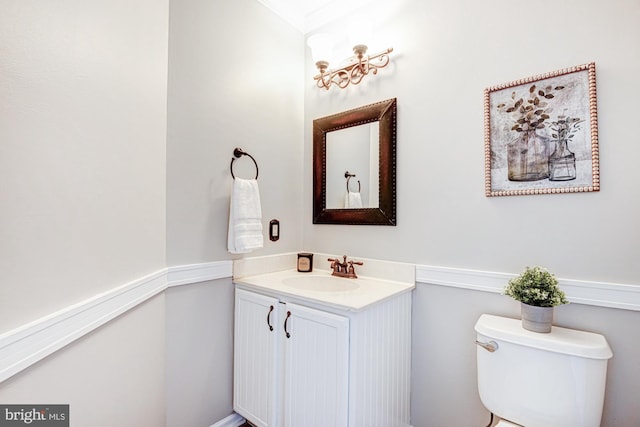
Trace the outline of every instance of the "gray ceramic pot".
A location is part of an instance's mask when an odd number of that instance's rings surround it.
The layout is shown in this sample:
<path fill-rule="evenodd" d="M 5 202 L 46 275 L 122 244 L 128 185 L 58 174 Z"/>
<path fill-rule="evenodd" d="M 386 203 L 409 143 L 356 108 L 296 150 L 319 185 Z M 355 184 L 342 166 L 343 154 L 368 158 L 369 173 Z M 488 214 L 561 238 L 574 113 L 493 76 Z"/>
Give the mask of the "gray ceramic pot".
<path fill-rule="evenodd" d="M 552 328 L 554 307 L 544 307 L 532 306 L 521 302 L 521 308 L 522 324 L 523 328 L 534 332 L 545 333 L 550 333 Z"/>

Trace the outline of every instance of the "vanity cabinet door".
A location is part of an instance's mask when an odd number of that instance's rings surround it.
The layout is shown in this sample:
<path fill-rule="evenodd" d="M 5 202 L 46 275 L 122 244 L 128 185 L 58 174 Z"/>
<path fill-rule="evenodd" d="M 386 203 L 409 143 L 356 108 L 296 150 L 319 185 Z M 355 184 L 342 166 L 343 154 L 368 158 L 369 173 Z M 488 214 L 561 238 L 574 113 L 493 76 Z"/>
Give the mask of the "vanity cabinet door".
<path fill-rule="evenodd" d="M 278 314 L 280 305 L 278 299 L 242 290 L 236 288 L 235 307 L 234 364 L 234 395 L 233 400 L 234 410 L 258 427 L 276 427 L 277 387 L 276 382 L 277 364 L 276 355 L 279 330 Z"/>
<path fill-rule="evenodd" d="M 348 373 L 349 351 L 349 318 L 293 304 L 287 303 L 281 310 L 281 320 L 284 335 L 283 342 L 284 399 L 283 406 L 285 427 L 346 427 L 348 423 Z"/>

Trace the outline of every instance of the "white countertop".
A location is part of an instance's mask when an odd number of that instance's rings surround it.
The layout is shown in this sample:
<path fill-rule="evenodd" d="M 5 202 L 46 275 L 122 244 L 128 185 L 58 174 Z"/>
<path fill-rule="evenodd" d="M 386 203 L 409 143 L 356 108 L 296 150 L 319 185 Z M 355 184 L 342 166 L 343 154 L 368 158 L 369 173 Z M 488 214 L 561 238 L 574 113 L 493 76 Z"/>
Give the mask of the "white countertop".
<path fill-rule="evenodd" d="M 415 288 L 415 283 L 408 283 L 360 276 L 355 279 L 332 277 L 329 271 L 321 270 L 315 270 L 310 273 L 300 273 L 296 269 L 281 271 L 242 277 L 234 277 L 234 283 L 258 290 L 263 290 L 270 294 L 275 294 L 292 297 L 344 310 L 355 311 L 360 311 L 368 306 L 405 292 L 409 292 Z M 311 282 L 315 276 L 324 280 L 336 280 L 336 285 L 331 287 L 332 291 L 308 289 L 301 285 L 306 277 Z M 298 282 L 296 286 L 287 283 L 293 280 Z M 345 290 L 332 290 L 341 288 L 341 284 L 345 284 Z M 357 284 L 357 289 L 348 289 Z"/>

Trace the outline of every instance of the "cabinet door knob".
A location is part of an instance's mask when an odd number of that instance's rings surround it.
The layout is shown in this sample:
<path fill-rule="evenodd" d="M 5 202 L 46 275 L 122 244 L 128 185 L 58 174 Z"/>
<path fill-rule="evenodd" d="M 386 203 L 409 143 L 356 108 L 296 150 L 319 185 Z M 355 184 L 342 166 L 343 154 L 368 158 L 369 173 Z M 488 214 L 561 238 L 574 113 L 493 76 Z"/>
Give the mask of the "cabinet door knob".
<path fill-rule="evenodd" d="M 267 322 L 270 331 L 274 331 L 272 330 L 274 329 L 270 322 L 270 318 L 272 311 L 273 313 L 274 307 L 275 306 L 271 305 L 267 317 Z"/>
<path fill-rule="evenodd" d="M 286 338 L 290 338 L 291 335 L 290 334 L 287 330 L 287 324 L 288 320 L 291 315 L 291 312 L 289 311 L 287 311 L 286 319 L 285 320 L 284 325 L 284 329 L 286 337 Z"/>

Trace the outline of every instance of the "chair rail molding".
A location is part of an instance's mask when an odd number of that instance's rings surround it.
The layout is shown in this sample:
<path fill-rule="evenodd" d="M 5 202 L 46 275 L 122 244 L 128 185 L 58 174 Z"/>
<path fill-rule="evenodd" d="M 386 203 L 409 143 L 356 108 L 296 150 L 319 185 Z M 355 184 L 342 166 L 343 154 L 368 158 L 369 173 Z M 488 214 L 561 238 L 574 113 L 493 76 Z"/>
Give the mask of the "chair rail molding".
<path fill-rule="evenodd" d="M 225 278 L 232 278 L 232 261 L 221 261 L 165 268 L 105 292 L 4 333 L 0 335 L 0 383 L 108 322 L 125 312 L 171 287 Z"/>
<path fill-rule="evenodd" d="M 560 286 L 565 292 L 568 299 L 572 303 L 605 307 L 636 311 L 640 311 L 640 286 L 636 285 L 566 279 L 558 278 Z M 473 290 L 497 293 L 501 294 L 509 279 L 518 276 L 515 274 L 503 273 L 424 265 L 416 265 L 416 282 L 421 283 L 462 288 Z"/>
<path fill-rule="evenodd" d="M 168 267 L 152 273 L 9 331 L 0 334 L 0 383 L 138 305 L 171 287 L 233 277 L 233 260 Z M 598 306 L 636 311 L 640 311 L 640 286 L 634 285 L 564 279 L 559 279 L 560 285 L 572 303 Z M 501 293 L 508 280 L 516 275 L 512 274 L 423 265 L 415 265 L 415 281 L 419 283 L 447 286 L 494 293 Z M 248 273 L 253 269 L 243 265 L 248 261 L 260 264 L 269 264 L 271 268 L 285 269 L 295 264 L 294 254 L 281 254 L 276 257 L 266 257 L 236 261 L 237 273 Z"/>

